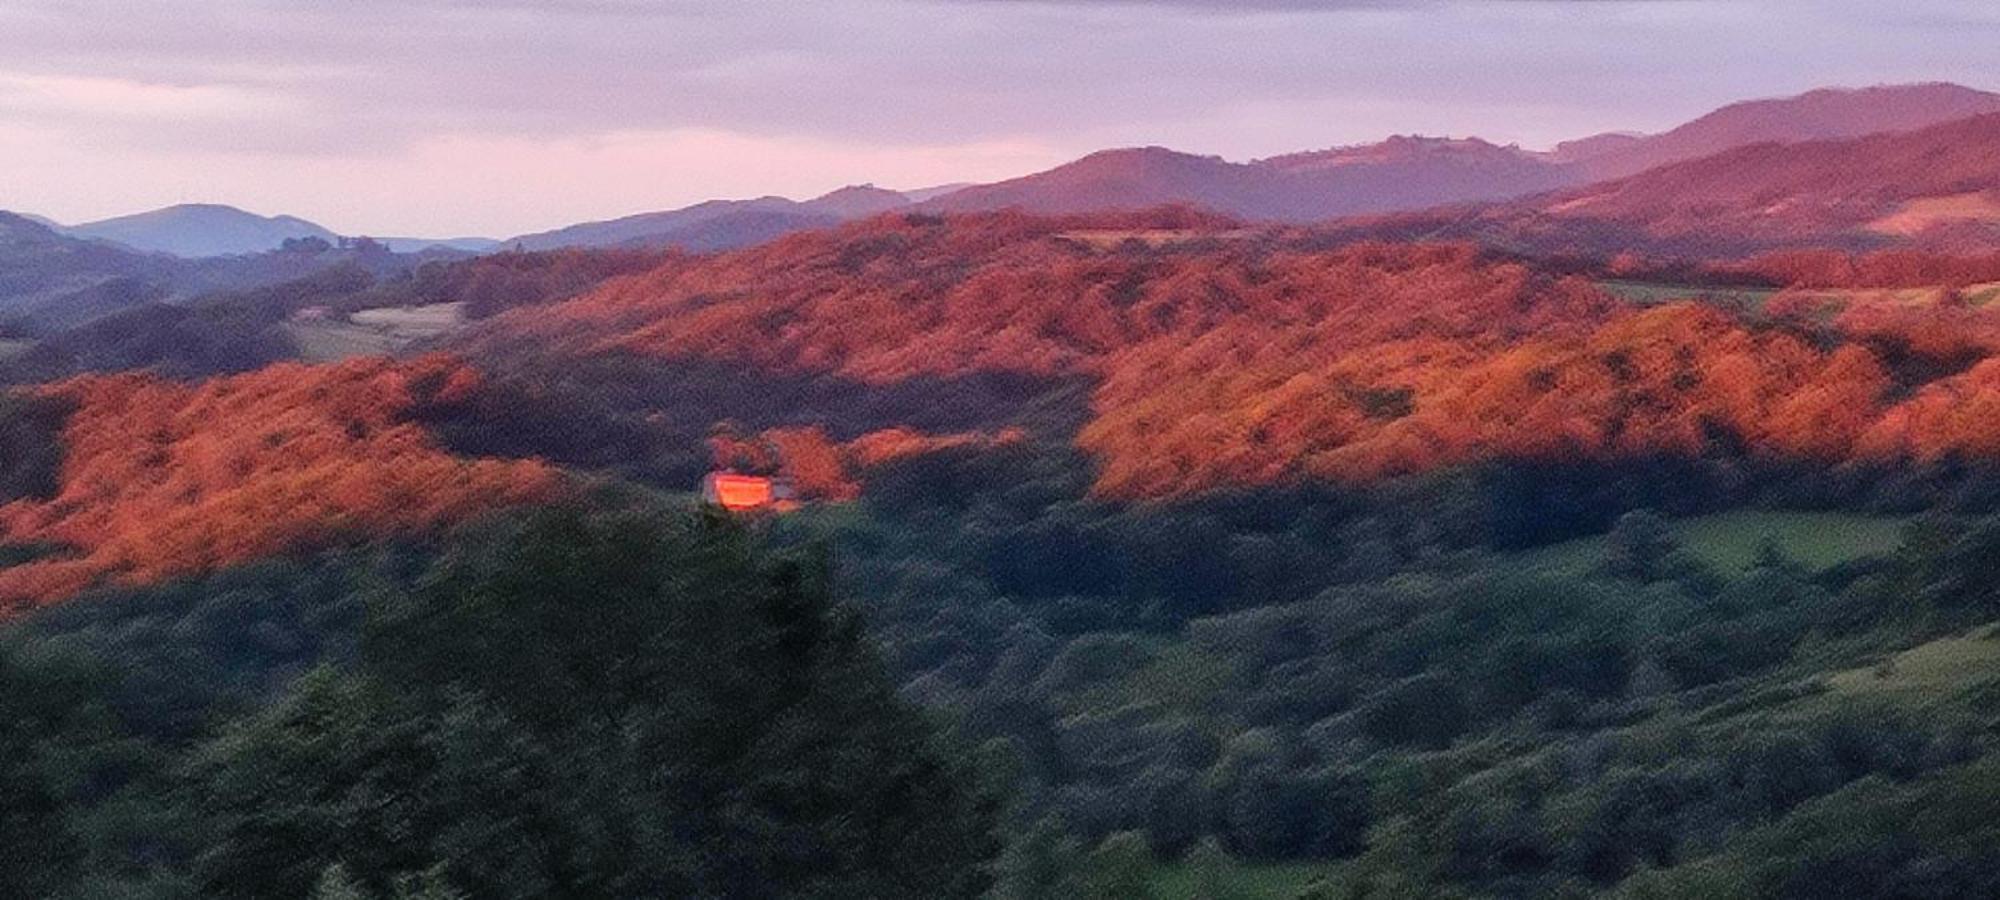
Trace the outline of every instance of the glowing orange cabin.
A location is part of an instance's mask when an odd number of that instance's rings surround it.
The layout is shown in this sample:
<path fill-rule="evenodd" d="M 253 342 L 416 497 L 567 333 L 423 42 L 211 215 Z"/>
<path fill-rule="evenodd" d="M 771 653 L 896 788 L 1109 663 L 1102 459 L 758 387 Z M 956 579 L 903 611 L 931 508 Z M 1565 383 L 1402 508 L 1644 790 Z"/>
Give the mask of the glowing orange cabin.
<path fill-rule="evenodd" d="M 739 474 L 732 472 L 712 472 L 703 481 L 703 497 L 705 502 L 735 512 L 766 510 L 786 511 L 798 507 L 788 479 Z"/>

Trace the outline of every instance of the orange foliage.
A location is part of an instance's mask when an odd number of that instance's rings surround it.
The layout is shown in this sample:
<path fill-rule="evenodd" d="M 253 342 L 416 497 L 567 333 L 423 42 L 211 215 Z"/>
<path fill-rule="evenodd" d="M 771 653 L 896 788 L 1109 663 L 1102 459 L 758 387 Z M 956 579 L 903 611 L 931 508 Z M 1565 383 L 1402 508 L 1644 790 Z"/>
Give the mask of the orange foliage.
<path fill-rule="evenodd" d="M 1364 480 L 1495 458 L 1580 459 L 1659 453 L 1701 454 L 1723 435 L 1773 454 L 1843 459 L 1888 382 L 1868 351 L 1850 347 L 1830 356 L 1787 334 L 1750 332 L 1713 309 L 1684 304 L 1607 317 L 1595 329 L 1560 331 L 1523 341 L 1477 337 L 1407 341 L 1355 350 L 1339 345 L 1292 344 L 1254 358 L 1208 359 L 1199 347 L 1153 359 L 1106 383 L 1098 398 L 1100 414 L 1079 440 L 1105 460 L 1099 490 L 1115 496 L 1162 496 L 1225 484 L 1259 484 L 1305 476 L 1341 480 Z M 1251 333 L 1231 346 L 1259 347 L 1268 340 Z"/>
<path fill-rule="evenodd" d="M 1252 316 L 1282 331 L 1301 327 L 1338 332 L 1353 346 L 1398 337 L 1510 330 L 1522 334 L 1609 310 L 1612 300 L 1575 284 L 1549 289 L 1523 265 L 1483 263 L 1479 252 L 1467 245 L 1360 244 L 1327 251 L 1293 249 L 1280 231 L 1153 254 L 1101 253 L 1063 237 L 1079 228 L 1145 224 L 1143 216 L 1114 219 L 1045 218 L 999 213 L 943 220 L 886 218 L 830 231 L 801 233 L 758 248 L 664 267 L 646 276 L 621 280 L 568 303 L 503 316 L 473 337 L 472 347 L 485 350 L 518 342 L 579 355 L 610 351 L 740 362 L 776 371 L 836 374 L 872 383 L 990 371 L 1043 375 L 1099 372 L 1113 354 L 1158 339 L 1186 340 Z"/>
<path fill-rule="evenodd" d="M 852 500 L 859 496 L 860 488 L 849 476 L 840 448 L 818 427 L 769 430 L 763 433 L 764 439 L 777 450 L 778 457 L 783 460 L 785 472 L 791 477 L 795 488 L 802 497 L 836 502 Z"/>
<path fill-rule="evenodd" d="M 959 448 L 1007 446 L 1025 441 L 1028 435 L 1019 428 L 1009 428 L 992 435 L 970 432 L 941 435 L 932 435 L 906 428 L 898 427 L 867 433 L 847 443 L 845 448 L 853 465 L 862 468 L 872 467 L 900 459 Z"/>
<path fill-rule="evenodd" d="M 1818 249 L 1769 252 L 1740 263 L 1709 266 L 1716 273 L 1756 275 L 1780 286 L 1807 288 L 1900 288 L 1945 285 L 1959 286 L 2000 281 L 2000 253 L 1949 255 L 1910 249 L 1887 250 L 1864 254 Z"/>
<path fill-rule="evenodd" d="M 901 427 L 866 433 L 845 444 L 835 441 L 819 426 L 808 426 L 766 430 L 753 439 L 741 438 L 725 428 L 709 439 L 717 464 L 721 469 L 785 476 L 801 498 L 832 502 L 852 501 L 861 495 L 860 471 L 898 459 L 958 448 L 1003 446 L 1025 440 L 1025 434 L 1018 429 L 1005 429 L 993 436 L 971 431 L 937 436 Z"/>
<path fill-rule="evenodd" d="M 1988 359 L 1963 373 L 1926 385 L 1914 397 L 1886 411 L 1860 439 L 1859 453 L 1868 459 L 1889 460 L 1914 459 L 1924 463 L 1950 458 L 1976 458 L 1993 459 L 2000 456 L 2000 359 Z"/>
<path fill-rule="evenodd" d="M 885 218 L 830 231 L 802 233 L 753 249 L 660 268 L 650 275 L 614 282 L 571 302 L 501 317 L 473 338 L 474 348 L 524 341 L 578 356 L 609 351 L 742 362 L 773 371 L 832 373 L 878 384 L 920 376 L 996 371 L 1047 375 L 1086 370 L 1103 354 L 1156 334 L 1194 331 L 1242 311 L 1239 298 L 1254 297 L 1263 278 L 1287 279 L 1297 273 L 1259 273 L 1240 260 L 1198 255 L 1147 257 L 1100 253 L 1063 236 L 1079 228 L 1146 225 L 1144 217 L 1051 219 L 1000 213 L 942 221 L 923 217 Z"/>
<path fill-rule="evenodd" d="M 1662 166 L 1632 176 L 1522 201 L 1488 215 L 1525 231 L 1591 224 L 1623 226 L 1629 235 L 1700 240 L 1720 245 L 1882 242 L 1891 235 L 1934 248 L 1992 250 L 1999 235 L 1990 220 L 1890 229 L 1877 224 L 1918 202 L 1930 203 L 1971 194 L 2000 182 L 2000 161 L 1990 149 L 2000 137 L 2000 114 L 1987 114 L 1909 131 L 1876 134 L 1848 140 L 1753 144 L 1710 156 Z"/>
<path fill-rule="evenodd" d="M 1226 230 L 1204 241 L 1198 228 L 1170 246 L 1098 248 L 1062 237 L 1081 228 L 1145 227 L 1144 215 L 1120 222 L 1002 215 L 888 218 L 664 267 L 535 314 L 503 316 L 478 338 L 486 348 L 519 342 L 560 355 L 609 352 L 728 361 L 790 373 L 821 373 L 874 384 L 990 372 L 1087 377 L 1096 383 L 1090 418 L 1075 439 L 1100 460 L 1099 494 L 1154 499 L 1217 487 L 1315 479 L 1369 479 L 1500 458 L 1601 459 L 1652 454 L 1728 454 L 1809 459 L 1833 465 L 1896 454 L 1925 459 L 1987 451 L 1977 419 L 1957 419 L 1949 408 L 1989 388 L 1985 368 L 1953 376 L 2000 346 L 2000 319 L 1957 302 L 1910 303 L 1889 294 L 1781 294 L 1769 310 L 1784 327 L 1759 327 L 1699 303 L 1634 309 L 1581 280 L 1555 277 L 1464 245 L 1364 243 L 1325 248 L 1313 232 Z M 802 486 L 830 497 L 852 496 L 855 469 L 937 441 L 893 431 L 839 446 L 816 428 L 774 434 Z M 1800 256 L 1768 267 L 1850 282 L 1983 272 L 1986 263 L 1911 253 L 1852 257 Z M 1806 336 L 1832 325 L 1831 345 Z"/>
<path fill-rule="evenodd" d="M 454 522 L 490 509 L 545 498 L 558 489 L 557 473 L 536 461 L 465 460 L 446 453 L 412 417 L 425 409 L 461 401 L 480 384 L 476 372 L 449 358 L 434 356 L 412 361 L 360 360 L 326 368 L 289 364 L 191 386 L 142 375 L 87 376 L 44 389 L 76 404 L 63 435 L 67 453 L 57 495 L 45 502 L 19 501 L 0 508 L 0 541 L 65 545 L 79 551 L 73 559 L 36 562 L 0 571 L 0 600 L 46 602 L 61 599 L 101 579 L 137 583 L 206 570 L 272 554 L 326 545 L 349 536 L 412 532 Z"/>

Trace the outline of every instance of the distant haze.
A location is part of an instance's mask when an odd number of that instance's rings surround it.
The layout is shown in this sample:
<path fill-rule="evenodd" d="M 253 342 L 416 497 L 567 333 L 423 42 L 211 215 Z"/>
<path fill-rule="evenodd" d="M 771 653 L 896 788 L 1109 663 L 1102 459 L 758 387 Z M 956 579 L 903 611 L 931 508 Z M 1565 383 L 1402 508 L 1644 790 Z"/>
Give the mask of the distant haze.
<path fill-rule="evenodd" d="M 1477 137 L 1538 148 L 1607 131 L 1660 131 L 1731 101 L 1827 86 L 1946 80 L 1992 90 L 2000 8 L 1974 0 L 1783 0 L 1751 4 L 1722 0 L 1260 0 L 848 0 L 805 4 L 781 0 L 573 0 L 146 3 L 142 0 L 14 0 L 0 7 L 0 205 L 73 223 L 200 201 L 302 217 L 342 234 L 513 235 L 727 197 L 810 197 L 863 181 L 899 189 L 1020 177 L 1108 147 L 1156 145 L 1244 160 L 1412 133 Z"/>

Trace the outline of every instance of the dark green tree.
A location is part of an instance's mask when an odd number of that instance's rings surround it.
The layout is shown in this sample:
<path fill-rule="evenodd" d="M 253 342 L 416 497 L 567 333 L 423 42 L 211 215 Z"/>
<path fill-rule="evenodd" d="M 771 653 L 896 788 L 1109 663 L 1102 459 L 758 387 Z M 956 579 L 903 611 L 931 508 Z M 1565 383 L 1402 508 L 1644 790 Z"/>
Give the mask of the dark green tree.
<path fill-rule="evenodd" d="M 732 525 L 553 512 L 467 539 L 409 590 L 374 600 L 357 672 L 310 677 L 284 701 L 212 743 L 189 773 L 214 834 L 197 867 L 205 889 L 218 896 L 304 896 L 335 862 L 362 888 L 378 895 L 431 872 L 442 884 L 478 897 L 784 896 L 969 897 L 986 889 L 994 808 L 959 761 L 939 749 L 926 722 L 896 698 L 851 616 L 830 602 L 823 561 L 759 561 Z"/>

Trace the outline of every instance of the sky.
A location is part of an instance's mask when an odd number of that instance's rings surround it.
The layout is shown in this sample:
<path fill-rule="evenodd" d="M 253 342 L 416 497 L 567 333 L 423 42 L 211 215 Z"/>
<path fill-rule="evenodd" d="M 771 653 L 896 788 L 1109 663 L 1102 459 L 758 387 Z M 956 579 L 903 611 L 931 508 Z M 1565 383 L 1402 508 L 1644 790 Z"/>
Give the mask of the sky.
<path fill-rule="evenodd" d="M 1941 80 L 2000 90 L 1992 48 L 2000 45 L 2000 3 L 1968 0 L 732 0 L 0 0 L 0 206 L 73 223 L 182 202 L 217 202 L 308 218 L 347 234 L 499 237 L 721 197 L 810 196 L 858 182 L 905 189 L 1024 175 L 1106 147 L 1157 145 L 1240 160 L 1414 133 L 1485 138 L 1535 148 L 1606 130 L 1661 130 L 1729 102 L 1838 86 Z"/>

